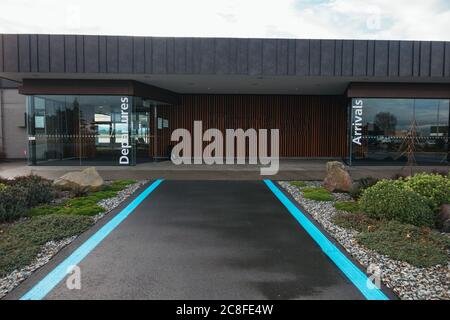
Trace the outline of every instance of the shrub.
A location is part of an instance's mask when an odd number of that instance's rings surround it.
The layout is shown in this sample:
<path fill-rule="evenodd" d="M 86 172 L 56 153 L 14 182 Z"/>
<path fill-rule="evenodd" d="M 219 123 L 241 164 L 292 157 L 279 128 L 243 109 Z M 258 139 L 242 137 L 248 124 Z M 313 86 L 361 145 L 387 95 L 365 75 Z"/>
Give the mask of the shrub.
<path fill-rule="evenodd" d="M 370 249 L 397 260 L 405 261 L 417 267 L 430 267 L 438 264 L 443 265 L 447 265 L 448 258 L 447 251 L 450 244 L 449 238 L 427 228 L 420 228 L 410 225 L 406 225 L 395 221 L 391 221 L 384 224 L 379 228 L 369 231 L 363 232 L 357 236 L 358 242 Z"/>
<path fill-rule="evenodd" d="M 436 220 L 436 215 L 427 204 L 427 200 L 423 197 L 409 190 L 405 189 L 403 180 L 382 180 L 364 191 L 359 201 L 360 209 L 370 217 L 376 219 L 396 220 L 402 222 L 418 226 L 423 226 L 434 227 Z"/>
<path fill-rule="evenodd" d="M 293 186 L 300 188 L 306 187 L 306 183 L 303 181 L 292 181 L 289 183 Z"/>
<path fill-rule="evenodd" d="M 433 210 L 437 211 L 442 204 L 446 203 L 450 203 L 450 179 L 444 176 L 437 174 L 420 173 L 410 177 L 406 178 L 405 183 L 405 187 L 410 190 L 426 198 L 430 206 Z"/>
<path fill-rule="evenodd" d="M 324 188 L 319 187 L 321 188 L 303 188 L 301 191 L 303 192 L 303 196 L 307 199 L 318 201 L 333 201 L 334 199 L 333 195 L 328 191 Z"/>
<path fill-rule="evenodd" d="M 32 242 L 34 244 L 42 245 L 52 240 L 60 240 L 75 235 L 79 234 L 88 229 L 93 223 L 93 218 L 73 215 L 56 215 L 52 214 L 43 216 L 35 217 L 15 224 L 9 228 L 8 233 L 13 236 L 15 240 L 22 241 L 24 240 Z"/>
<path fill-rule="evenodd" d="M 20 269 L 30 264 L 40 251 L 42 245 L 49 241 L 62 239 L 79 234 L 88 229 L 93 223 L 92 217 L 68 216 L 49 215 L 47 216 L 37 217 L 24 221 L 18 222 L 6 229 L 0 239 L 0 278 L 16 269 Z"/>
<path fill-rule="evenodd" d="M 55 205 L 44 205 L 33 208 L 27 211 L 26 216 L 40 216 L 52 214 L 67 215 L 94 216 L 105 211 L 105 209 L 97 204 L 101 200 L 114 197 L 119 191 L 124 189 L 127 186 L 136 182 L 135 180 L 117 180 L 106 186 L 105 185 L 102 191 L 94 192 L 87 195 L 66 200 L 63 203 Z"/>
<path fill-rule="evenodd" d="M 20 188 L 12 187 L 7 187 L 0 191 L 0 222 L 9 222 L 17 219 L 21 217 L 25 214 L 26 208 L 26 199 L 24 193 Z"/>
<path fill-rule="evenodd" d="M 352 229 L 360 232 L 378 229 L 382 222 L 369 218 L 366 214 L 360 213 L 347 213 L 345 214 L 340 214 L 336 215 L 333 219 L 334 223 L 344 228 L 348 229 Z"/>
<path fill-rule="evenodd" d="M 349 193 L 354 199 L 358 199 L 361 195 L 364 190 L 376 184 L 379 180 L 376 178 L 369 176 L 368 176 L 360 179 L 359 179 L 353 183 L 349 191 Z"/>
<path fill-rule="evenodd" d="M 334 207 L 338 210 L 349 212 L 351 212 L 351 213 L 359 211 L 359 206 L 357 202 L 353 201 L 339 201 L 334 204 Z"/>
<path fill-rule="evenodd" d="M 39 176 L 35 175 L 24 176 L 15 178 L 12 188 L 19 188 L 24 194 L 26 202 L 26 207 L 30 208 L 40 204 L 49 203 L 53 200 L 54 196 L 54 191 L 52 187 L 52 182 Z"/>

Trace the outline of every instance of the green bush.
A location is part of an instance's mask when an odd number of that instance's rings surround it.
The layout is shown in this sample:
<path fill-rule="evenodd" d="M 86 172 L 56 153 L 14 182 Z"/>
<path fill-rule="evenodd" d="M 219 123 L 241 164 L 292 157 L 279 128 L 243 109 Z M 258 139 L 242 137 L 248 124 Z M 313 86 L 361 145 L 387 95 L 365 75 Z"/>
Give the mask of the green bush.
<path fill-rule="evenodd" d="M 364 190 L 376 184 L 379 180 L 376 178 L 369 176 L 367 176 L 359 179 L 353 183 L 349 191 L 349 193 L 354 199 L 358 199 L 361 195 Z"/>
<path fill-rule="evenodd" d="M 79 234 L 88 229 L 93 223 L 93 218 L 73 215 L 53 215 L 35 217 L 15 224 L 8 229 L 8 233 L 14 237 L 14 239 L 21 241 L 24 240 L 40 245 L 52 240 L 60 240 L 75 235 Z"/>
<path fill-rule="evenodd" d="M 300 188 L 306 187 L 307 184 L 303 181 L 292 181 L 289 183 L 293 186 Z"/>
<path fill-rule="evenodd" d="M 360 209 L 370 217 L 376 219 L 396 220 L 402 222 L 418 226 L 434 227 L 436 220 L 436 215 L 429 206 L 427 200 L 423 197 L 410 190 L 405 189 L 403 180 L 381 180 L 373 186 L 366 189 L 363 193 L 359 201 Z"/>
<path fill-rule="evenodd" d="M 48 216 L 36 217 L 15 223 L 4 231 L 4 233 L 0 238 L 0 276 L 3 276 L 16 269 L 19 269 L 31 263 L 39 252 L 42 245 L 49 241 L 56 240 L 61 240 L 68 237 L 80 234 L 89 228 L 94 223 L 91 217 L 74 216 L 46 215 Z"/>
<path fill-rule="evenodd" d="M 114 197 L 119 191 L 124 189 L 127 186 L 136 182 L 135 180 L 117 180 L 105 186 L 102 191 L 95 192 L 76 198 L 66 200 L 62 203 L 57 205 L 44 205 L 33 208 L 27 211 L 27 216 L 40 216 L 52 214 L 65 215 L 70 215 L 93 216 L 104 212 L 106 209 L 96 204 L 101 200 Z"/>
<path fill-rule="evenodd" d="M 405 179 L 405 187 L 410 190 L 426 198 L 430 206 L 433 210 L 437 211 L 442 204 L 446 203 L 450 203 L 450 179 L 438 174 L 434 174 L 420 173 Z"/>
<path fill-rule="evenodd" d="M 26 208 L 26 200 L 24 192 L 22 192 L 20 188 L 12 187 L 9 186 L 0 191 L 0 223 L 5 222 L 9 222 L 17 219 L 25 215 Z"/>
<path fill-rule="evenodd" d="M 381 221 L 370 218 L 365 214 L 361 213 L 346 213 L 344 214 L 339 214 L 333 217 L 334 223 L 344 228 L 348 229 L 352 229 L 359 232 L 367 231 L 377 229 L 382 223 Z"/>
<path fill-rule="evenodd" d="M 12 188 L 19 188 L 24 194 L 26 201 L 26 207 L 30 208 L 40 204 L 49 203 L 53 200 L 54 196 L 54 192 L 51 181 L 36 175 L 29 175 L 15 178 L 13 184 Z"/>
<path fill-rule="evenodd" d="M 334 207 L 338 210 L 349 212 L 351 212 L 351 213 L 359 211 L 359 205 L 357 202 L 353 201 L 337 201 L 334 205 Z"/>
<path fill-rule="evenodd" d="M 318 201 L 333 201 L 334 199 L 333 195 L 328 191 L 324 188 L 319 187 L 317 188 L 304 188 L 301 190 L 303 194 L 303 196 L 307 199 Z"/>
<path fill-rule="evenodd" d="M 447 265 L 448 259 L 447 251 L 450 244 L 449 238 L 427 228 L 419 228 L 411 225 L 407 225 L 394 221 L 390 221 L 373 230 L 360 233 L 357 237 L 357 241 L 368 248 L 396 260 L 405 261 L 417 267 L 428 267 L 436 265 Z"/>

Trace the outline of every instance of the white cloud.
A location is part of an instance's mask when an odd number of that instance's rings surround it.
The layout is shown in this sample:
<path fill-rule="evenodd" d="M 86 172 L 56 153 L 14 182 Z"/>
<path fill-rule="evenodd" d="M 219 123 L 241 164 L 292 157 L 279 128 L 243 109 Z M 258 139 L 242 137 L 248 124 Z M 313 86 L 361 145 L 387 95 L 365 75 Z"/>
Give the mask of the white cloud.
<path fill-rule="evenodd" d="M 0 4 L 0 33 L 59 33 L 170 36 L 258 37 L 335 38 L 450 40 L 450 5 L 448 0 L 296 0 L 228 0 L 224 1 L 210 0 L 129 0 L 125 1 L 101 0 L 29 0 L 2 0 Z"/>

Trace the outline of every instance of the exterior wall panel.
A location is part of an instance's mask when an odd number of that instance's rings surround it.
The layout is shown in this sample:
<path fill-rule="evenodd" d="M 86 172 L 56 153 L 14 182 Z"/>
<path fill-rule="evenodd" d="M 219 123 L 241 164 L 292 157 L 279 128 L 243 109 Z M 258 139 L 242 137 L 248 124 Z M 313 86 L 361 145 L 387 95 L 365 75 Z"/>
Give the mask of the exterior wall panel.
<path fill-rule="evenodd" d="M 216 64 L 215 71 L 216 74 L 228 74 L 230 69 L 229 65 L 230 57 L 230 50 L 229 52 L 230 47 L 229 44 L 230 40 L 228 39 L 224 39 L 220 38 L 222 39 L 216 39 L 215 48 L 216 46 L 215 55 L 215 60 Z"/>
<path fill-rule="evenodd" d="M 30 36 L 28 35 L 19 35 L 19 44 L 18 42 L 19 48 L 19 68 L 20 72 L 30 72 L 31 70 L 30 53 Z"/>
<path fill-rule="evenodd" d="M 433 77 L 442 77 L 444 76 L 445 58 L 445 43 L 443 42 L 433 42 L 431 45 L 431 56 L 430 75 Z"/>
<path fill-rule="evenodd" d="M 77 69 L 76 50 L 76 37 L 71 35 L 67 35 L 69 36 L 65 36 L 65 68 L 66 72 L 71 73 L 75 73 Z"/>
<path fill-rule="evenodd" d="M 409 77 L 413 76 L 413 63 L 414 59 L 413 42 L 411 41 L 400 42 L 400 56 L 399 75 L 402 77 Z"/>
<path fill-rule="evenodd" d="M 107 54 L 107 72 L 110 73 L 117 73 L 118 71 L 118 44 L 117 37 L 108 37 L 107 40 L 107 48 L 106 46 Z"/>
<path fill-rule="evenodd" d="M 210 128 L 216 128 L 220 130 L 241 128 L 245 130 L 250 128 L 259 129 L 280 129 L 280 157 L 320 158 L 340 158 L 347 157 L 347 110 L 345 100 L 342 96 L 301 96 L 265 95 L 183 95 L 181 104 L 172 106 L 162 106 L 158 108 L 158 116 L 168 119 L 170 128 L 159 131 L 158 156 L 165 156 L 171 144 L 170 135 L 173 128 L 185 128 L 193 131 L 193 121 L 202 119 L 204 131 Z"/>
<path fill-rule="evenodd" d="M 135 38 L 133 42 L 133 72 L 136 73 L 145 73 L 145 43 L 144 38 Z"/>
<path fill-rule="evenodd" d="M 4 71 L 3 62 L 4 55 L 3 54 L 3 38 L 4 36 L 0 34 L 0 72 L 3 72 Z"/>
<path fill-rule="evenodd" d="M 310 63 L 309 74 L 312 76 L 319 76 L 321 72 L 321 41 L 319 40 L 311 40 L 310 43 L 310 55 L 309 53 L 310 59 Z"/>
<path fill-rule="evenodd" d="M 445 72 L 445 77 L 450 77 L 450 43 L 446 43 L 445 46 L 445 69 L 444 74 Z"/>
<path fill-rule="evenodd" d="M 263 48 L 262 49 L 262 72 L 263 74 L 272 75 L 276 75 L 277 71 L 277 40 L 271 39 L 265 39 L 262 43 Z"/>
<path fill-rule="evenodd" d="M 169 38 L 168 40 L 167 38 L 167 73 L 172 74 L 175 72 L 175 64 L 174 45 L 174 40 L 173 38 Z"/>
<path fill-rule="evenodd" d="M 276 57 L 276 71 L 277 75 L 288 75 L 288 40 L 277 40 L 276 43 L 277 48 Z"/>
<path fill-rule="evenodd" d="M 380 41 L 375 43 L 375 60 L 374 69 L 375 76 L 387 76 L 388 74 L 388 70 L 389 46 L 388 41 Z"/>
<path fill-rule="evenodd" d="M 240 74 L 247 74 L 248 72 L 248 40 L 246 39 L 238 39 L 237 42 L 237 73 Z"/>
<path fill-rule="evenodd" d="M 99 58 L 99 36 L 85 36 L 84 39 L 84 65 L 85 67 L 84 72 L 89 73 L 99 73 L 99 63 L 100 65 Z"/>
<path fill-rule="evenodd" d="M 352 76 L 353 74 L 353 70 L 354 50 L 354 42 L 350 40 L 345 40 L 343 41 L 342 60 L 342 76 Z"/>
<path fill-rule="evenodd" d="M 368 49 L 368 45 L 367 41 L 363 41 L 362 40 L 358 41 L 354 41 L 354 48 L 353 75 L 356 76 L 366 76 L 367 74 L 367 65 Z"/>
<path fill-rule="evenodd" d="M 321 41 L 321 51 L 322 53 L 320 57 L 321 61 L 320 62 L 320 67 L 321 75 L 324 76 L 333 76 L 335 71 L 335 41 L 333 40 L 325 40 Z"/>
<path fill-rule="evenodd" d="M 118 72 L 121 73 L 133 73 L 133 37 L 119 37 L 118 42 L 119 49 L 118 52 L 118 62 L 119 68 Z"/>
<path fill-rule="evenodd" d="M 85 67 L 84 45 L 84 36 L 77 35 L 76 38 L 76 51 L 77 59 L 76 57 L 77 63 L 77 72 L 80 73 L 84 73 Z"/>
<path fill-rule="evenodd" d="M 389 41 L 389 52 L 388 57 L 389 55 L 388 62 L 388 75 L 391 77 L 398 77 L 399 75 L 399 67 L 400 53 L 400 49 L 399 42 L 395 41 L 391 41 L 390 43 Z"/>
<path fill-rule="evenodd" d="M 262 41 L 264 40 L 258 39 L 251 39 L 247 41 L 249 41 L 248 48 L 248 74 L 251 75 L 259 75 L 263 73 L 262 62 Z"/>
<path fill-rule="evenodd" d="M 65 71 L 64 39 L 64 35 L 52 35 L 49 42 L 50 54 L 50 72 L 61 73 Z M 95 54 L 98 54 L 98 48 L 95 52 Z M 93 72 L 99 72 L 97 70 Z"/>
<path fill-rule="evenodd" d="M 420 59 L 420 74 L 419 72 L 420 77 L 429 77 L 430 75 L 430 71 L 431 51 L 431 43 L 429 42 L 423 42 L 422 44 L 421 42 Z"/>
<path fill-rule="evenodd" d="M 182 38 L 64 35 L 25 35 L 1 34 L 0 66 L 4 72 L 105 73 L 168 74 L 237 75 L 286 76 L 371 77 L 432 77 L 437 78 L 450 76 L 450 42 L 354 40 L 257 39 L 211 38 Z"/>
<path fill-rule="evenodd" d="M 107 71 L 107 38 L 104 36 L 100 36 L 99 39 L 99 72 L 104 73 L 108 72 Z"/>
<path fill-rule="evenodd" d="M 310 63 L 310 41 L 308 40 L 296 40 L 296 61 L 295 59 L 296 67 L 296 75 L 301 76 L 307 76 L 309 75 Z"/>
<path fill-rule="evenodd" d="M 343 41 L 341 40 L 336 40 L 335 59 L 335 61 L 334 66 L 335 66 L 334 70 L 334 74 L 337 76 L 341 76 L 342 74 L 342 61 L 343 45 Z"/>
<path fill-rule="evenodd" d="M 3 42 L 3 51 L 4 55 L 3 59 L 4 69 L 5 72 L 19 72 L 19 63 L 18 58 L 19 60 L 18 43 L 18 35 L 4 35 Z"/>

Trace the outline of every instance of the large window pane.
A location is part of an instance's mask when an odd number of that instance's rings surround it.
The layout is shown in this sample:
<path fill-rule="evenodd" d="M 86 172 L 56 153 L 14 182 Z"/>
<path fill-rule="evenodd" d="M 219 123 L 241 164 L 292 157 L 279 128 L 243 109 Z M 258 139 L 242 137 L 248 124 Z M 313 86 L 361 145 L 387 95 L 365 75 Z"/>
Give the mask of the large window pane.
<path fill-rule="evenodd" d="M 28 110 L 30 145 L 29 155 L 31 163 L 35 164 L 98 165 L 128 165 L 134 163 L 132 148 L 133 141 L 130 134 L 133 104 L 132 97 L 124 96 L 72 96 L 51 95 L 47 96 L 33 96 L 28 99 Z"/>
<path fill-rule="evenodd" d="M 351 132 L 351 140 L 352 160 L 357 161 L 395 163 L 405 163 L 411 153 L 407 151 L 409 146 L 413 146 L 415 161 L 419 164 L 431 164 L 448 163 L 448 138 L 449 116 L 449 100 L 427 99 L 353 99 L 351 110 L 352 119 Z"/>

